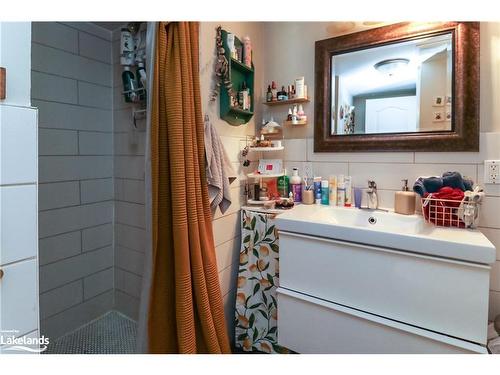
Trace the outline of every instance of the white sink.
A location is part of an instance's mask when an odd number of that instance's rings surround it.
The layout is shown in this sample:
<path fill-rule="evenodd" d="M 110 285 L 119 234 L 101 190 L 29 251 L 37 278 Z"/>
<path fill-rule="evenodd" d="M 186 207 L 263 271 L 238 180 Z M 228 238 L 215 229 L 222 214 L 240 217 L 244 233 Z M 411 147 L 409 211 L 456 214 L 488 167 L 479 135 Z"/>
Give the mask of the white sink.
<path fill-rule="evenodd" d="M 292 209 L 277 216 L 277 229 L 284 231 L 366 244 L 461 260 L 485 264 L 495 263 L 496 253 L 495 248 L 487 238 L 478 230 L 439 227 L 426 223 L 420 215 L 402 215 L 390 212 L 318 205 L 298 205 Z"/>

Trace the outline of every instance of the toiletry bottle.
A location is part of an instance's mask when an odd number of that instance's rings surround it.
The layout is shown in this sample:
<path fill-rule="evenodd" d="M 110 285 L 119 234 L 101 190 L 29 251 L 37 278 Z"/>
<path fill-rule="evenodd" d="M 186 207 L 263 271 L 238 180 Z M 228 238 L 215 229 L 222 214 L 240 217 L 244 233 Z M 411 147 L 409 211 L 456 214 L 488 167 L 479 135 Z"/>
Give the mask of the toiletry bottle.
<path fill-rule="evenodd" d="M 146 85 L 146 73 L 145 69 L 144 64 L 143 62 L 139 62 L 137 66 L 136 73 L 137 85 L 138 89 L 142 89 L 142 90 L 138 92 L 138 98 L 140 101 L 146 99 L 146 93 L 145 89 Z"/>
<path fill-rule="evenodd" d="M 268 87 L 266 95 L 266 102 L 271 102 L 273 100 L 273 96 L 271 88 L 271 85 L 268 85 Z"/>
<path fill-rule="evenodd" d="M 252 68 L 252 49 L 250 37 L 247 36 L 243 38 L 243 62 L 247 67 Z"/>
<path fill-rule="evenodd" d="M 243 81 L 242 84 L 241 89 L 238 93 L 238 103 L 241 108 L 241 109 L 245 110 L 249 109 L 247 108 L 248 102 L 248 93 L 247 86 L 245 81 Z"/>
<path fill-rule="evenodd" d="M 272 101 L 276 101 L 277 99 L 277 92 L 276 85 L 275 81 L 272 81 L 271 87 L 272 97 Z"/>
<path fill-rule="evenodd" d="M 251 100 L 250 89 L 247 85 L 246 92 L 246 94 L 244 94 L 245 98 L 245 109 L 247 110 L 251 110 Z"/>
<path fill-rule="evenodd" d="M 235 35 L 231 33 L 227 33 L 226 40 L 227 47 L 230 52 L 230 54 L 231 58 L 236 59 L 236 50 L 234 44 L 235 39 Z"/>
<path fill-rule="evenodd" d="M 277 182 L 278 190 L 279 195 L 283 198 L 287 198 L 289 194 L 289 178 L 286 173 L 286 169 L 284 175 L 279 177 Z"/>
<path fill-rule="evenodd" d="M 292 115 L 292 124 L 294 125 L 298 124 L 298 123 L 297 106 L 295 105 L 293 106 Z"/>
<path fill-rule="evenodd" d="M 322 198 L 321 191 L 321 177 L 314 177 L 313 181 L 313 185 L 315 198 L 315 203 L 317 204 L 321 204 L 321 196 Z"/>
<path fill-rule="evenodd" d="M 292 111 L 291 106 L 288 110 L 287 121 L 292 121 Z"/>
<path fill-rule="evenodd" d="M 302 104 L 300 104 L 298 108 L 297 114 L 298 118 L 298 120 L 302 120 L 303 119 L 305 115 Z"/>
<path fill-rule="evenodd" d="M 337 203 L 337 176 L 335 175 L 333 175 L 329 177 L 329 204 L 335 206 Z"/>
<path fill-rule="evenodd" d="M 280 101 L 287 100 L 287 96 L 284 86 L 282 86 L 282 88 L 277 94 L 277 100 Z"/>
<path fill-rule="evenodd" d="M 347 207 L 351 207 L 352 203 L 352 180 L 351 176 L 346 176 L 344 179 L 345 195 L 345 199 L 344 206 Z"/>
<path fill-rule="evenodd" d="M 132 65 L 134 56 L 134 41 L 131 32 L 126 28 L 122 28 L 120 36 L 120 65 Z"/>
<path fill-rule="evenodd" d="M 296 97 L 299 98 L 304 98 L 304 77 L 298 77 L 295 81 L 296 93 Z"/>
<path fill-rule="evenodd" d="M 124 97 L 126 102 L 133 102 L 137 101 L 137 94 L 136 92 L 137 88 L 135 79 L 134 75 L 130 69 L 130 66 L 124 66 L 124 69 L 122 75 L 123 88 L 125 93 L 124 92 Z"/>
<path fill-rule="evenodd" d="M 345 203 L 345 190 L 344 177 L 343 175 L 339 175 L 337 186 L 337 206 L 343 207 Z"/>
<path fill-rule="evenodd" d="M 292 171 L 292 175 L 290 179 L 291 193 L 292 191 L 293 195 L 294 202 L 301 202 L 302 200 L 301 191 L 302 193 L 302 180 L 298 173 L 298 168 L 293 168 Z"/>
<path fill-rule="evenodd" d="M 413 191 L 409 191 L 408 184 L 408 179 L 401 180 L 404 184 L 401 191 L 398 191 L 395 193 L 394 210 L 397 213 L 407 215 L 411 215 L 415 213 L 415 209 L 416 203 L 415 194 Z"/>
<path fill-rule="evenodd" d="M 325 205 L 329 205 L 329 181 L 327 180 L 322 180 L 321 183 L 321 204 Z"/>
<path fill-rule="evenodd" d="M 269 199 L 267 186 L 264 184 L 260 187 L 259 196 L 259 200 L 262 201 L 268 201 Z"/>

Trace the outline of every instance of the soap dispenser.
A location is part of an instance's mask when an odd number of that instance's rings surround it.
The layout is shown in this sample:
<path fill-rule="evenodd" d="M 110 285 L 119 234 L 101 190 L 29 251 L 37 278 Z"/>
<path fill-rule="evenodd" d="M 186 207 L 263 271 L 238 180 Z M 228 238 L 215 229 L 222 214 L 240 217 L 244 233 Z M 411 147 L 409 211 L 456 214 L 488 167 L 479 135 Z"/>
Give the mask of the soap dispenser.
<path fill-rule="evenodd" d="M 394 209 L 396 213 L 407 215 L 411 215 L 415 213 L 416 199 L 415 192 L 409 191 L 408 184 L 408 179 L 401 180 L 404 184 L 401 191 L 397 191 L 395 194 L 395 200 Z"/>

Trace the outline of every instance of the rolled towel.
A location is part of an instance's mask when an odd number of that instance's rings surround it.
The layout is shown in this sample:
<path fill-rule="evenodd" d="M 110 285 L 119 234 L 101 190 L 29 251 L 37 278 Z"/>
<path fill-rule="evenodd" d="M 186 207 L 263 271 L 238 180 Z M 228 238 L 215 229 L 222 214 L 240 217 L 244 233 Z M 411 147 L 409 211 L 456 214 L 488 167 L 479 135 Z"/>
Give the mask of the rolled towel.
<path fill-rule="evenodd" d="M 466 191 L 473 191 L 474 182 L 470 179 L 463 179 L 464 186 Z"/>
<path fill-rule="evenodd" d="M 429 193 L 433 193 L 439 191 L 443 186 L 443 182 L 441 177 L 420 177 L 414 182 L 413 190 L 422 197 L 426 196 Z"/>
<path fill-rule="evenodd" d="M 439 177 L 427 177 L 429 178 L 424 178 L 423 183 L 427 193 L 434 193 L 438 191 L 445 186 L 447 186 L 443 184 L 443 179 Z"/>
<path fill-rule="evenodd" d="M 426 191 L 423 181 L 424 179 L 423 177 L 419 177 L 415 182 L 413 186 L 413 191 L 418 194 L 422 197 L 425 195 Z"/>
<path fill-rule="evenodd" d="M 466 188 L 463 179 L 460 173 L 458 172 L 444 172 L 442 176 L 442 180 L 443 186 L 446 186 L 454 188 L 458 188 L 465 192 Z"/>

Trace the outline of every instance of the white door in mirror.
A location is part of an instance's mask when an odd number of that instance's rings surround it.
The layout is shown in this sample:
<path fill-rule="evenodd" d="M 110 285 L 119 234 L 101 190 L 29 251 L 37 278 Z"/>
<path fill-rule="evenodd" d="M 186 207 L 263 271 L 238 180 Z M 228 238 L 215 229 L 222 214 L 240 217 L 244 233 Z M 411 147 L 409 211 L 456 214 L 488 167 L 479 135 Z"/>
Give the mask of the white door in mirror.
<path fill-rule="evenodd" d="M 500 183 L 500 160 L 485 160 L 484 163 L 484 183 L 487 184 L 496 184 Z"/>

